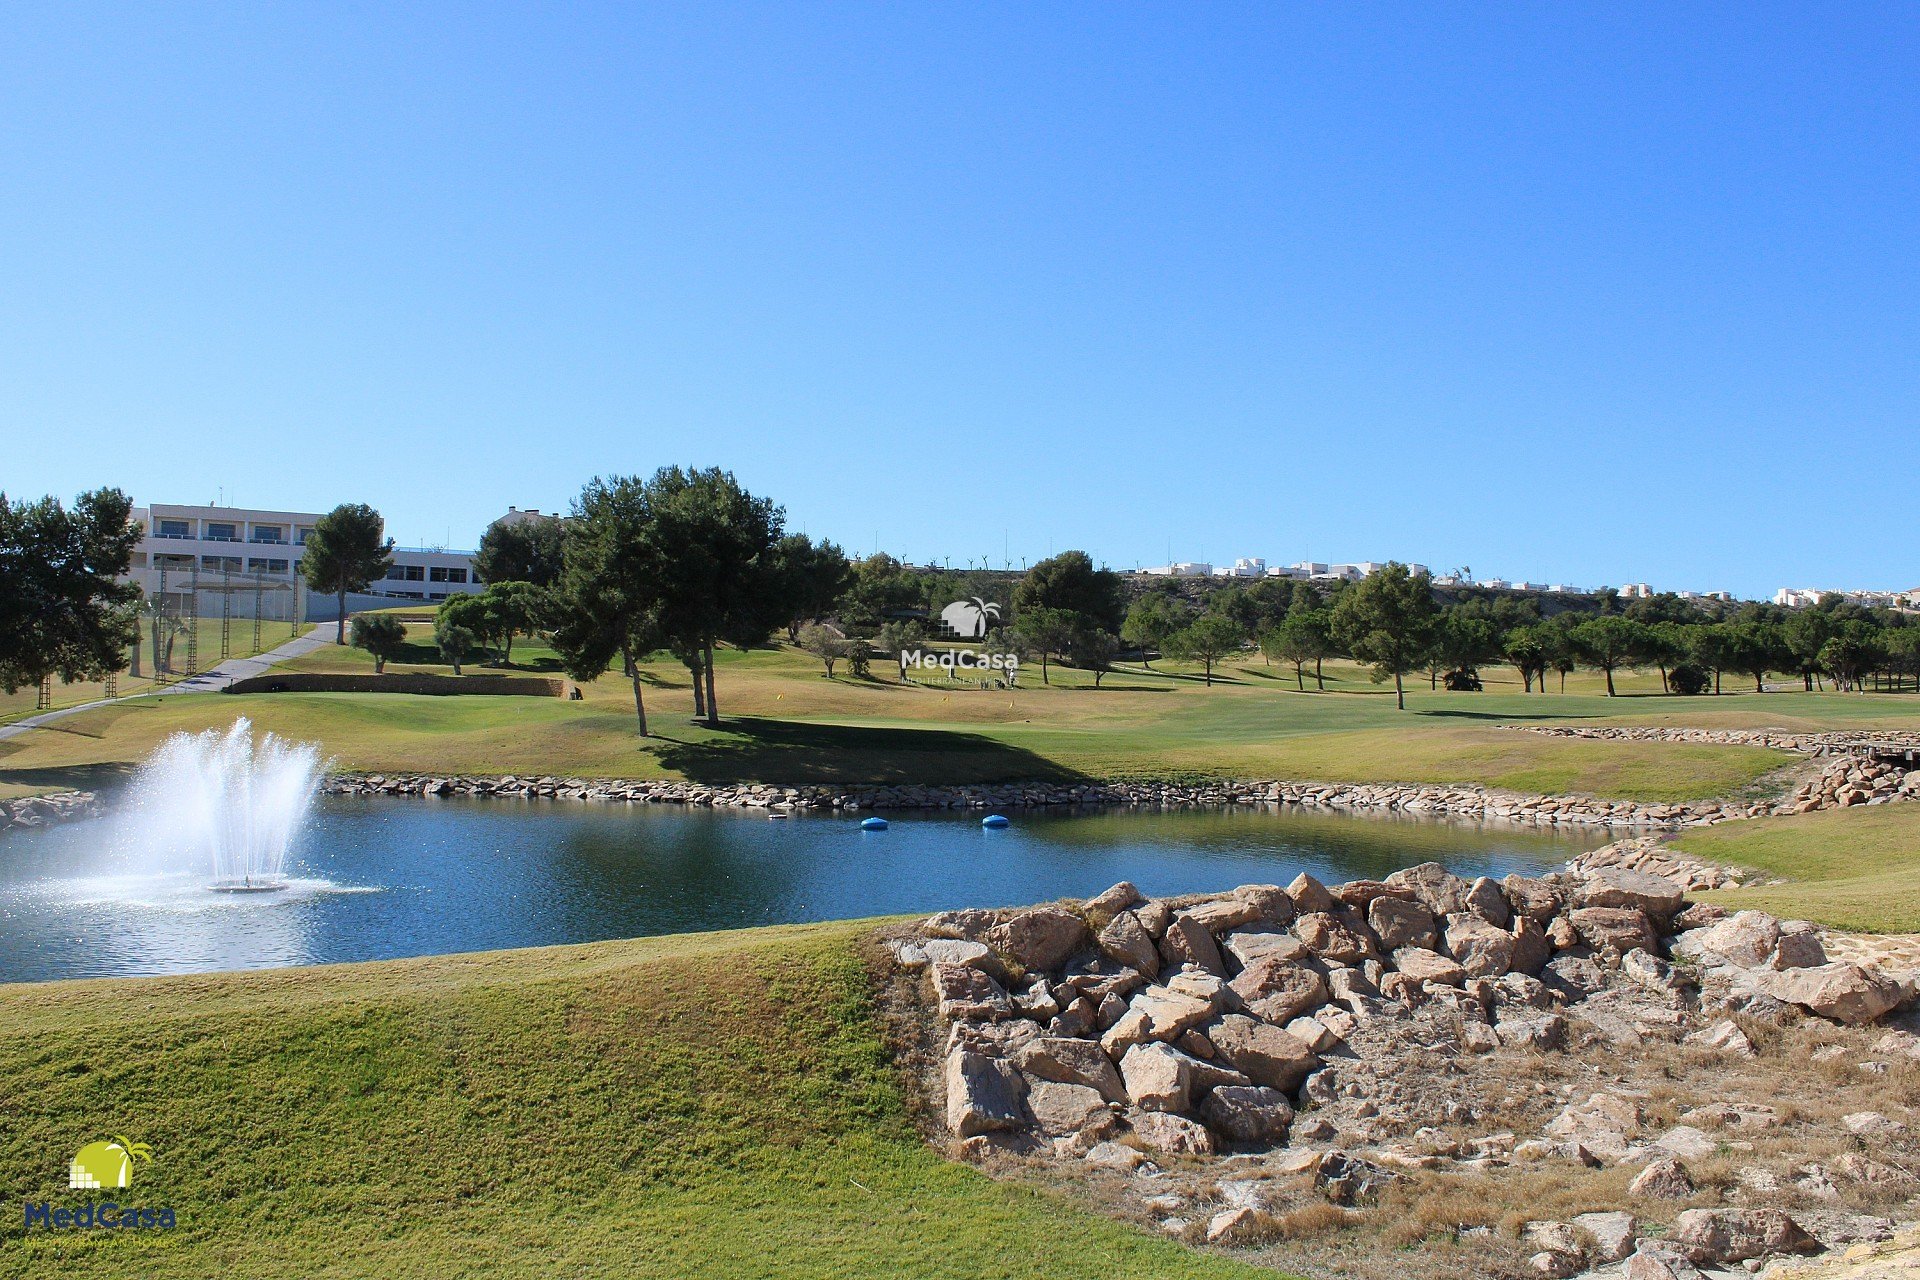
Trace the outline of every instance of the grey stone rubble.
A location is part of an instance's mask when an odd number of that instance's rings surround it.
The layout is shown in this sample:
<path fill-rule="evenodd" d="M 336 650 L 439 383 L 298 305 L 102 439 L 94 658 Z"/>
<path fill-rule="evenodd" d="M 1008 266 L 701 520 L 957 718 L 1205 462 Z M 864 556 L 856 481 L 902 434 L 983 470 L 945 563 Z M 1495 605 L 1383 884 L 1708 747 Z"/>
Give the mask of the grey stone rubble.
<path fill-rule="evenodd" d="M 1652 874 L 1674 882 L 1689 892 L 1734 888 L 1765 882 L 1765 877 L 1737 867 L 1712 863 L 1684 853 L 1670 846 L 1660 836 L 1645 836 L 1620 840 L 1574 856 L 1567 863 L 1568 870 L 1582 875 L 1607 867 L 1616 867 Z"/>
<path fill-rule="evenodd" d="M 0 802 L 0 830 L 12 828 L 35 828 L 98 814 L 101 806 L 96 794 L 84 791 L 64 791 Z"/>
<path fill-rule="evenodd" d="M 1068 783 L 1019 783 L 941 786 L 795 786 L 626 780 L 552 776 L 477 776 L 343 773 L 328 776 L 327 793 L 435 796 L 480 796 L 618 803 L 649 803 L 794 811 L 838 811 L 952 809 L 970 810 L 1086 806 L 1203 807 L 1253 805 L 1380 811 L 1550 825 L 1678 828 L 1749 816 L 1752 806 L 1735 802 L 1652 804 L 1581 797 L 1532 795 L 1464 786 L 1311 783 L 1268 781 L 1183 784 L 1160 782 Z"/>
<path fill-rule="evenodd" d="M 1431 864 L 1331 887 L 1302 874 L 1286 887 L 1250 884 L 1222 894 L 1151 900 L 1123 882 L 1090 899 L 1023 909 L 945 911 L 887 936 L 895 964 L 921 986 L 944 1046 L 937 1103 L 959 1156 L 1155 1175 L 1160 1199 L 1206 1211 L 1165 1221 L 1220 1245 L 1258 1244 L 1279 1230 L 1256 1190 L 1293 1176 L 1337 1204 L 1360 1203 L 1409 1170 L 1561 1158 L 1591 1165 L 1642 1165 L 1632 1193 L 1640 1203 L 1695 1194 L 1683 1162 L 1714 1153 L 1721 1142 L 1706 1130 L 1775 1123 L 1769 1108 L 1714 1101 L 1654 1135 L 1630 1089 L 1574 1097 L 1537 1138 L 1493 1132 L 1463 1141 L 1429 1126 L 1480 1121 L 1452 1083 L 1474 1060 L 1569 1051 L 1577 1033 L 1624 1045 L 1684 1042 L 1706 1055 L 1751 1056 L 1755 1050 L 1730 1014 L 1867 1024 L 1914 1003 L 1916 990 L 1873 969 L 1828 960 L 1811 925 L 1690 902 L 1675 882 L 1604 858 L 1585 870 L 1467 881 Z M 1683 1212 L 1664 1236 L 1647 1236 L 1625 1211 L 1529 1225 L 1535 1273 L 1567 1277 L 1590 1265 L 1626 1263 L 1625 1275 L 1647 1274 L 1668 1250 L 1672 1273 L 1814 1248 L 1815 1234 L 1777 1209 L 1723 1208 Z M 1862 1113 L 1847 1126 L 1859 1135 L 1897 1132 L 1880 1113 Z M 1880 1232 L 1851 1218 L 1833 1230 Z M 1419 1126 L 1412 1144 L 1385 1141 Z"/>

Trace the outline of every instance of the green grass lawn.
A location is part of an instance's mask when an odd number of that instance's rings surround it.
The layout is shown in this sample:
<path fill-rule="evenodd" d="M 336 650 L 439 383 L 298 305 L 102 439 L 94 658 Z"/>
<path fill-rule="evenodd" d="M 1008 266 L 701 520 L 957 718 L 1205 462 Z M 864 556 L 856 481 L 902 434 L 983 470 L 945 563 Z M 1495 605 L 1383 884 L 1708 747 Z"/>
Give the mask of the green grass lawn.
<path fill-rule="evenodd" d="M 762 1277 L 1075 1278 L 1272 1276 L 1081 1212 L 1045 1193 L 943 1161 L 918 1139 L 874 1021 L 861 947 L 867 926 L 839 924 L 256 973 L 0 987 L 0 1181 L 19 1199 L 72 1205 L 90 1195 L 65 1190 L 66 1160 L 86 1141 L 121 1133 L 154 1149 L 118 1202 L 175 1209 L 174 1232 L 8 1232 L 0 1276 L 283 1277 Z"/>
<path fill-rule="evenodd" d="M 1920 803 L 1852 808 L 1727 824 L 1685 833 L 1676 843 L 1680 849 L 1713 860 L 1762 870 L 1785 879 L 1790 883 L 1705 895 L 1727 907 L 1752 907 L 1785 917 L 1813 919 L 1836 927 L 1865 932 L 1920 932 Z"/>
<path fill-rule="evenodd" d="M 1090 778 L 1273 778 L 1484 785 L 1666 802 L 1765 791 L 1790 756 L 1752 748 L 1550 740 L 1501 728 L 1511 724 L 1617 723 L 1806 728 L 1920 725 L 1920 696 L 1779 693 L 1680 698 L 1647 694 L 1605 698 L 1585 673 L 1574 676 L 1568 694 L 1524 694 L 1493 669 L 1486 693 L 1432 692 L 1416 681 L 1405 713 L 1394 708 L 1392 693 L 1349 664 L 1329 664 L 1327 692 L 1297 691 L 1290 672 L 1252 659 L 1226 665 L 1212 688 L 1179 664 L 1115 671 L 1096 689 L 1087 673 L 1056 667 L 1047 686 L 1030 670 L 1017 690 L 986 690 L 961 682 L 906 685 L 889 678 L 827 680 L 807 654 L 786 650 L 720 653 L 718 681 L 725 724 L 718 732 L 693 724 L 687 671 L 668 660 L 643 669 L 654 739 L 637 739 L 629 686 L 614 672 L 584 686 L 584 700 L 360 694 L 297 694 L 150 698 L 85 713 L 0 745 L 0 789 L 44 785 L 67 769 L 130 765 L 172 731 L 223 725 L 241 713 L 284 735 L 319 741 L 342 768 L 400 771 L 553 773 L 782 782 L 963 782 Z M 306 669 L 367 673 L 372 663 L 361 651 L 329 646 L 299 664 Z M 544 670 L 553 656 L 525 641 L 515 649 L 516 667 Z M 438 670 L 422 645 L 389 671 Z M 1622 689 L 1658 683 L 1651 674 L 1621 678 Z"/>

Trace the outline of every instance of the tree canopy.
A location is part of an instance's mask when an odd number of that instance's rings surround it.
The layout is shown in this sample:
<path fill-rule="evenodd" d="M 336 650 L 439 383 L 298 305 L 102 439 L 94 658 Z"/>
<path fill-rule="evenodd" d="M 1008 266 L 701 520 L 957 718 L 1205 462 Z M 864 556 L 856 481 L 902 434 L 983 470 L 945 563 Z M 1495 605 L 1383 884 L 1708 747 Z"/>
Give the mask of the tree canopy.
<path fill-rule="evenodd" d="M 1433 597 L 1430 577 L 1425 573 L 1411 574 L 1404 564 L 1391 562 L 1342 593 L 1331 614 L 1332 633 L 1337 643 L 1358 660 L 1369 665 L 1376 681 L 1393 678 L 1398 708 L 1405 709 L 1403 676 L 1419 668 L 1433 641 L 1439 613 Z"/>
<path fill-rule="evenodd" d="M 142 531 L 131 519 L 131 499 L 118 489 L 100 489 L 81 494 L 70 511 L 52 496 L 32 502 L 11 502 L 0 493 L 0 687 L 8 692 L 55 676 L 65 681 L 94 680 L 125 668 L 132 645 L 138 641 L 140 587 L 116 579 L 127 572 Z"/>
<path fill-rule="evenodd" d="M 350 592 L 365 591 L 373 581 L 384 576 L 391 564 L 392 540 L 384 536 L 384 520 L 369 504 L 342 504 L 318 519 L 310 532 L 299 564 L 302 576 L 312 590 L 336 597 L 339 612 L 336 644 L 346 644 L 347 613 L 346 598 Z"/>

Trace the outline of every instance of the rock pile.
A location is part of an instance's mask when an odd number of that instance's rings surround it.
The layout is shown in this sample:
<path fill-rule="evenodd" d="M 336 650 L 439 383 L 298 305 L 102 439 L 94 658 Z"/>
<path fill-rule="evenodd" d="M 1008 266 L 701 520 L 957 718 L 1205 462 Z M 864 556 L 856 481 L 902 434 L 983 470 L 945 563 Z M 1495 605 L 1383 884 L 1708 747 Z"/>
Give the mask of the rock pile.
<path fill-rule="evenodd" d="M 68 791 L 28 797 L 0 802 L 0 830 L 11 828 L 31 829 L 94 815 L 100 811 L 99 803 L 94 793 L 82 791 Z"/>
<path fill-rule="evenodd" d="M 1716 864 L 1689 855 L 1671 847 L 1661 837 L 1647 836 L 1620 840 L 1574 856 L 1567 863 L 1568 870 L 1576 874 L 1585 874 L 1607 867 L 1617 867 L 1655 875 L 1679 885 L 1689 893 L 1737 887 L 1758 882 L 1755 875 L 1735 867 Z"/>

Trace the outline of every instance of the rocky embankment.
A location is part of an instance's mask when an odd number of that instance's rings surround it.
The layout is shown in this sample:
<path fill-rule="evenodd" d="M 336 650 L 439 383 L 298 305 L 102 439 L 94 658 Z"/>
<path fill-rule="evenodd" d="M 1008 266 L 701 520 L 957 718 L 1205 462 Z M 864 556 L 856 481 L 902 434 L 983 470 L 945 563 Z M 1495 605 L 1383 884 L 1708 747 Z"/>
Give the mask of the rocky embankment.
<path fill-rule="evenodd" d="M 1687 901 L 1679 884 L 1619 863 L 1650 854 L 1640 846 L 1581 871 L 1465 881 L 1432 864 L 1331 887 L 1302 874 L 1287 886 L 1249 885 L 1221 895 L 1153 900 L 1123 882 L 1088 900 L 1016 910 L 943 912 L 888 939 L 902 981 L 919 985 L 939 1050 L 931 1088 L 956 1152 L 970 1160 L 1030 1162 L 1139 1191 L 1134 1209 L 1187 1239 L 1257 1249 L 1290 1239 L 1306 1205 L 1365 1207 L 1436 1171 L 1512 1174 L 1552 1167 L 1559 1182 L 1591 1172 L 1595 1190 L 1567 1220 L 1537 1218 L 1502 1236 L 1489 1224 L 1460 1221 L 1456 1241 L 1481 1232 L 1524 1273 L 1567 1277 L 1590 1265 L 1622 1264 L 1635 1280 L 1696 1275 L 1694 1269 L 1889 1237 L 1893 1219 L 1849 1210 L 1911 1195 L 1915 1153 L 1904 1120 L 1920 1102 L 1920 1039 L 1906 1030 L 1856 1031 L 1914 1003 L 1915 979 L 1827 958 L 1816 927 Z M 1743 1100 L 1729 1068 L 1751 1070 L 1763 1050 L 1795 1056 L 1825 1035 L 1879 1038 L 1803 1052 L 1871 1055 L 1820 1100 L 1845 1118 Z M 1770 1131 L 1742 1183 L 1722 1167 L 1750 1131 Z M 1799 1088 L 1804 1062 L 1773 1062 Z M 1492 1254 L 1474 1274 L 1503 1274 Z M 1657 1087 L 1627 1082 L 1642 1067 Z"/>
<path fill-rule="evenodd" d="M 97 814 L 101 806 L 95 793 L 84 791 L 64 791 L 0 802 L 0 832 L 11 828 L 30 829 Z"/>

